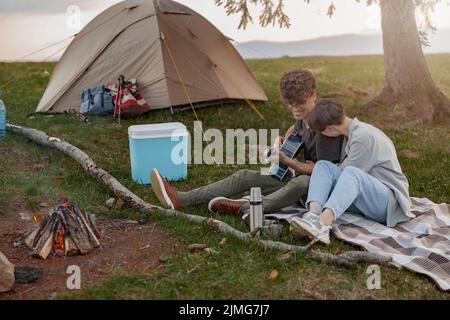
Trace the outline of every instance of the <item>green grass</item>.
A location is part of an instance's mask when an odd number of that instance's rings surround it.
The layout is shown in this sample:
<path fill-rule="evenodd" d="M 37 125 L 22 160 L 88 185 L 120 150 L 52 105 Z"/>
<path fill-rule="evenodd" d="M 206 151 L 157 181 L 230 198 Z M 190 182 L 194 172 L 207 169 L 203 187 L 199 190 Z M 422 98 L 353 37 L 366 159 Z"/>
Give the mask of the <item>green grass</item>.
<path fill-rule="evenodd" d="M 76 294 L 62 295 L 61 298 L 98 299 L 271 299 L 329 298 L 334 299 L 356 298 L 409 299 L 448 299 L 449 295 L 438 290 L 429 278 L 406 271 L 382 267 L 382 290 L 367 290 L 366 264 L 352 269 L 339 268 L 307 259 L 300 255 L 286 263 L 278 260 L 279 252 L 263 249 L 251 243 L 230 238 L 228 244 L 222 248 L 218 244 L 224 235 L 201 225 L 197 225 L 180 218 L 169 218 L 158 214 L 149 219 L 169 232 L 185 245 L 196 242 L 203 242 L 219 251 L 219 255 L 192 254 L 184 250 L 162 258 L 163 271 L 148 275 L 113 274 L 106 283 L 88 288 Z M 32 127 L 46 131 L 49 135 L 63 138 L 87 152 L 102 167 L 116 177 L 128 188 L 148 202 L 158 202 L 149 187 L 137 185 L 131 181 L 127 131 L 128 125 L 173 121 L 182 121 L 192 131 L 194 118 L 191 111 L 172 115 L 167 111 L 156 111 L 140 119 L 123 121 L 122 126 L 113 123 L 110 118 L 93 118 L 90 126 L 81 123 L 75 116 L 63 115 L 48 117 L 40 115 L 29 118 L 45 89 L 48 78 L 43 71 L 52 71 L 54 63 L 36 63 L 10 64 L 0 63 L 0 85 L 16 75 L 20 78 L 5 88 L 4 100 L 8 110 L 8 120 L 13 123 Z M 223 130 L 227 128 L 279 128 L 282 133 L 292 124 L 292 117 L 279 100 L 278 81 L 284 71 L 302 66 L 316 72 L 319 94 L 341 93 L 340 99 L 351 115 L 357 113 L 359 107 L 377 93 L 383 85 L 383 61 L 381 56 L 363 56 L 359 57 L 327 57 L 285 58 L 270 60 L 250 60 L 249 64 L 270 100 L 270 104 L 258 107 L 268 121 L 263 123 L 247 105 L 229 105 L 198 110 L 198 115 L 203 121 L 203 129 L 216 128 Z M 37 195 L 56 201 L 62 193 L 92 212 L 109 217 L 144 218 L 141 214 L 127 208 L 109 211 L 105 209 L 104 202 L 113 195 L 108 189 L 86 174 L 73 160 L 59 152 L 38 146 L 19 136 L 9 133 L 6 139 L 0 142 L 1 165 L 0 170 L 0 213 L 23 206 L 33 206 Z M 400 124 L 384 129 L 396 145 L 400 161 L 411 185 L 411 195 L 429 198 L 437 202 L 450 202 L 449 127 L 424 125 L 405 127 Z M 175 183 L 180 189 L 188 190 L 223 178 L 239 169 L 253 166 L 224 165 L 219 168 L 214 165 L 189 165 L 189 180 Z M 450 67 L 450 55 L 432 55 L 427 57 L 433 77 L 441 89 L 450 97 L 450 76 L 447 71 Z M 319 246 L 320 250 L 336 253 L 356 248 L 334 239 L 330 247 Z M 239 219 L 231 217 L 220 218 L 242 231 L 246 228 Z M 195 206 L 183 210 L 189 213 L 208 215 L 206 206 Z M 273 268 L 281 274 L 273 281 L 266 279 Z M 286 234 L 284 242 L 304 244 Z M 369 116 L 358 116 L 365 121 L 374 121 Z"/>

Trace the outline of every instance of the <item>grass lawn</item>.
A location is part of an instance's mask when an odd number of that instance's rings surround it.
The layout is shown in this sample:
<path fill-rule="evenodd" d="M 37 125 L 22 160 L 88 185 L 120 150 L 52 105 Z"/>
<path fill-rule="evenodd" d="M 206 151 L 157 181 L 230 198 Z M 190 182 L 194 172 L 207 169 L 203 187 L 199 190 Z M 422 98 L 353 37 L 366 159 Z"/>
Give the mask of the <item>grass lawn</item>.
<path fill-rule="evenodd" d="M 113 274 L 106 283 L 84 289 L 78 293 L 61 295 L 62 298 L 97 299 L 345 299 L 449 299 L 450 294 L 439 291 L 429 278 L 408 271 L 382 267 L 381 290 L 368 290 L 366 286 L 368 264 L 349 269 L 319 263 L 298 255 L 288 262 L 278 261 L 280 252 L 262 249 L 254 244 L 230 238 L 227 245 L 220 247 L 219 243 L 224 236 L 206 226 L 198 225 L 179 218 L 168 218 L 159 214 L 149 218 L 186 245 L 202 242 L 219 251 L 218 255 L 210 256 L 205 253 L 190 254 L 187 249 L 161 258 L 165 266 L 163 271 L 149 275 Z M 128 188 L 148 202 L 158 203 L 150 187 L 137 185 L 131 181 L 127 128 L 134 124 L 180 121 L 187 125 L 192 132 L 194 117 L 190 111 L 172 115 L 167 111 L 156 111 L 140 119 L 123 121 L 121 126 L 112 122 L 111 118 L 92 118 L 92 125 L 85 125 L 74 116 L 66 115 L 29 117 L 36 107 L 49 79 L 46 71 L 51 73 L 54 63 L 0 63 L 0 85 L 16 75 L 20 78 L 5 88 L 4 102 L 8 108 L 8 122 L 44 130 L 50 135 L 60 137 L 84 150 L 102 167 L 117 178 Z M 376 94 L 382 87 L 384 77 L 382 56 L 362 56 L 357 57 L 327 57 L 285 58 L 269 60 L 250 60 L 249 64 L 270 100 L 270 104 L 258 107 L 268 121 L 263 123 L 247 105 L 232 105 L 202 109 L 197 112 L 203 123 L 203 129 L 216 128 L 223 131 L 227 128 L 279 128 L 282 133 L 293 123 L 290 113 L 279 101 L 278 81 L 284 71 L 299 67 L 309 68 L 317 75 L 319 95 L 340 93 L 339 97 L 351 115 L 358 113 L 358 108 Z M 86 174 L 73 160 L 59 152 L 38 146 L 19 136 L 9 133 L 6 139 L 0 142 L 0 213 L 21 206 L 33 207 L 37 195 L 56 201 L 62 193 L 92 212 L 109 217 L 144 218 L 139 213 L 127 208 L 108 211 L 103 203 L 113 195 L 108 189 Z M 418 125 L 406 128 L 399 123 L 384 129 L 396 145 L 400 161 L 411 185 L 410 192 L 412 196 L 427 197 L 436 202 L 450 202 L 450 137 L 449 126 Z M 253 168 L 245 165 L 190 165 L 188 181 L 175 183 L 180 190 L 189 189 L 221 179 L 241 168 Z M 450 97 L 450 55 L 429 55 L 427 59 L 434 79 L 441 89 Z M 330 247 L 318 246 L 321 251 L 337 253 L 356 248 L 333 239 Z M 246 227 L 237 217 L 221 217 L 224 221 L 243 231 Z M 185 208 L 185 212 L 208 215 L 207 205 Z M 381 125 L 380 119 L 359 115 L 359 119 Z M 274 269 L 278 270 L 279 278 L 268 281 L 268 275 Z M 303 242 L 286 235 L 283 241 L 298 244 Z"/>

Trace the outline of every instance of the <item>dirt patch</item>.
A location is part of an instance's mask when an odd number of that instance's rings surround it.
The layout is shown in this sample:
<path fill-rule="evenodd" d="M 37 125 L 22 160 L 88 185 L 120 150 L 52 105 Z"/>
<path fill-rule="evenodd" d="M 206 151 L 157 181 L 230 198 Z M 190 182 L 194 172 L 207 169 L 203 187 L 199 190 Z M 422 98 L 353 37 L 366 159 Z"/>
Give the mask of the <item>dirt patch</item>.
<path fill-rule="evenodd" d="M 9 215 L 0 216 L 0 249 L 15 266 L 30 266 L 42 269 L 43 277 L 35 283 L 23 284 L 16 283 L 11 291 L 0 295 L 0 300 L 7 299 L 51 299 L 56 293 L 68 291 L 66 283 L 69 276 L 66 272 L 68 266 L 75 265 L 79 266 L 81 271 L 81 281 L 82 289 L 92 284 L 102 283 L 113 271 L 121 271 L 132 273 L 148 274 L 160 270 L 163 266 L 158 258 L 178 250 L 181 246 L 174 238 L 154 224 L 146 224 L 142 225 L 119 219 L 98 219 L 97 223 L 102 235 L 101 241 L 102 247 L 84 256 L 61 257 L 49 256 L 45 261 L 30 256 L 30 249 L 25 247 L 14 248 L 14 243 L 27 229 L 34 222 L 22 220 L 19 215 L 13 216 Z"/>

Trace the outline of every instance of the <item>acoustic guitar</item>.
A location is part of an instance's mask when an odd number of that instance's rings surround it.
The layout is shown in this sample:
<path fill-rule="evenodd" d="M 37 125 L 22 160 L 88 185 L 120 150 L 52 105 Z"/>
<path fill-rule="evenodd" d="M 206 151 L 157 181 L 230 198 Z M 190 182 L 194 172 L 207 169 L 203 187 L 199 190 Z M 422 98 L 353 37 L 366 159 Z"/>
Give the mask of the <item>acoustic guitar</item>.
<path fill-rule="evenodd" d="M 280 149 L 280 151 L 287 155 L 289 158 L 293 159 L 296 155 L 302 146 L 304 142 L 302 136 L 297 132 L 288 136 L 284 141 Z M 272 163 L 271 168 L 270 166 L 269 172 L 272 176 L 280 181 L 283 180 L 289 168 L 288 166 L 280 162 L 278 163 Z"/>

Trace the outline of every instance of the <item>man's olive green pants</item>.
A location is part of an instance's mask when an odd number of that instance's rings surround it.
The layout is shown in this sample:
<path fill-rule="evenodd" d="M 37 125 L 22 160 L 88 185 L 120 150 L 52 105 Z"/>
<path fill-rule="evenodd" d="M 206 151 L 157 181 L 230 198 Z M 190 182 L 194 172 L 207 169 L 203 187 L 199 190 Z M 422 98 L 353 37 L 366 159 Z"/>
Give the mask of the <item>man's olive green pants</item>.
<path fill-rule="evenodd" d="M 252 187 L 260 187 L 263 195 L 263 209 L 265 213 L 273 212 L 288 206 L 294 205 L 300 201 L 304 201 L 308 192 L 309 176 L 302 175 L 294 177 L 286 181 L 280 181 L 269 175 L 261 175 L 260 171 L 254 170 L 243 169 L 222 180 L 213 183 L 187 192 L 178 192 L 178 196 L 182 206 L 187 206 L 206 203 L 217 196 L 230 197 L 245 192 L 249 192 Z M 249 209 L 249 203 L 241 207 L 241 213 Z"/>

